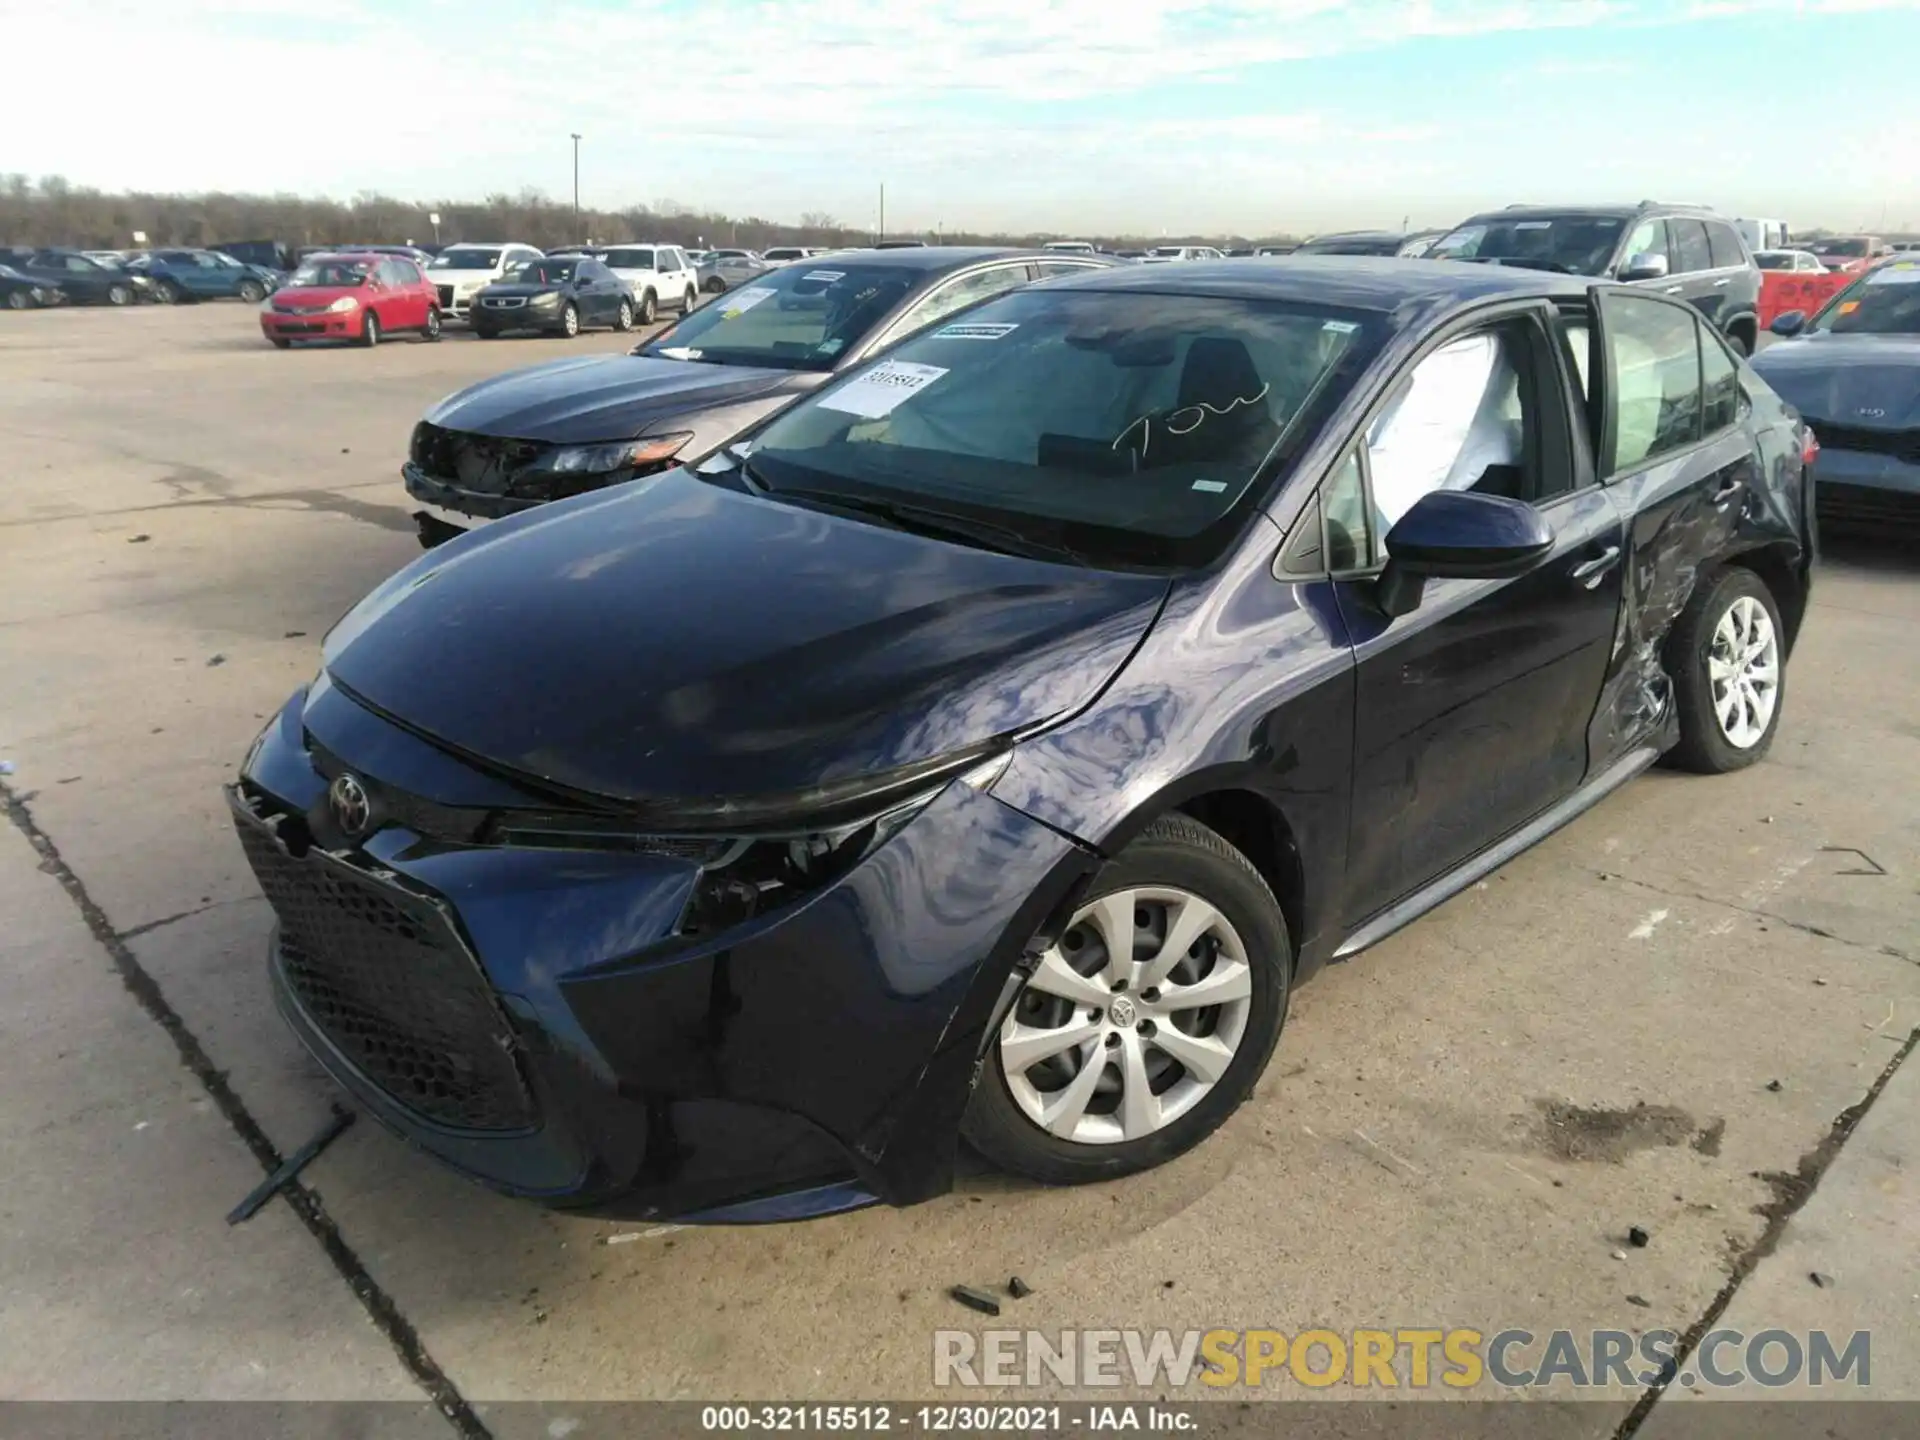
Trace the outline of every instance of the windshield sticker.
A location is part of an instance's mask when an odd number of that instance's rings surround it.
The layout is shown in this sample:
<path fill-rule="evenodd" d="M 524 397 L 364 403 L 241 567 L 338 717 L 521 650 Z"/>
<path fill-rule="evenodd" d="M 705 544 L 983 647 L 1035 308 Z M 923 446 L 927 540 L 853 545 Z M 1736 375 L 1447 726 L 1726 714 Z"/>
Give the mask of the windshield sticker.
<path fill-rule="evenodd" d="M 975 340 L 997 340 L 1018 328 L 1017 323 L 958 323 L 946 326 L 933 334 L 932 339 Z"/>
<path fill-rule="evenodd" d="M 685 361 L 696 361 L 702 358 L 703 351 L 697 348 L 682 346 L 671 346 L 660 349 L 657 353 L 664 358 Z"/>
<path fill-rule="evenodd" d="M 1354 333 L 1359 327 L 1357 322 L 1351 322 L 1335 320 L 1323 321 L 1322 332 L 1342 335 Z"/>
<path fill-rule="evenodd" d="M 846 342 L 843 338 L 836 337 L 824 341 L 816 347 L 816 353 L 825 356 L 837 355 L 844 347 Z"/>
<path fill-rule="evenodd" d="M 1543 221 L 1528 221 L 1516 222 L 1512 228 L 1519 231 L 1540 230 L 1550 229 L 1553 222 L 1541 220 Z"/>
<path fill-rule="evenodd" d="M 871 419 L 882 418 L 914 394 L 949 372 L 944 368 L 895 360 L 889 360 L 876 365 L 818 402 L 820 407 Z"/>
<path fill-rule="evenodd" d="M 1920 267 L 1911 262 L 1901 262 L 1872 272 L 1867 279 L 1868 285 L 1914 284 L 1920 283 Z"/>
<path fill-rule="evenodd" d="M 759 288 L 749 288 L 737 292 L 727 300 L 721 315 L 721 319 L 732 319 L 775 296 L 775 291 Z"/>
<path fill-rule="evenodd" d="M 845 272 L 831 271 L 813 271 L 802 276 L 802 282 L 812 282 L 831 283 L 839 281 L 845 278 Z"/>
<path fill-rule="evenodd" d="M 1209 480 L 1197 480 L 1192 483 L 1191 490 L 1209 493 L 1223 493 L 1227 488 L 1227 483 Z"/>

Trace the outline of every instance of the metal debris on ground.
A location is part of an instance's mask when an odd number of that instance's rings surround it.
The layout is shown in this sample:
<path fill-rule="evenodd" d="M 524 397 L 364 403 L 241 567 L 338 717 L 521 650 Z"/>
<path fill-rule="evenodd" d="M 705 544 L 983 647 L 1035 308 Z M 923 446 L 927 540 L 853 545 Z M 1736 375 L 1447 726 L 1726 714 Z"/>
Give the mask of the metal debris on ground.
<path fill-rule="evenodd" d="M 1629 1303 L 1640 1308 L 1650 1308 L 1651 1302 L 1641 1295 L 1635 1294 L 1629 1294 L 1625 1297 Z"/>
<path fill-rule="evenodd" d="M 1008 1282 L 1007 1287 L 1009 1295 L 1015 1299 L 1023 1299 L 1033 1293 L 1032 1288 L 1019 1275 L 1013 1275 Z"/>
<path fill-rule="evenodd" d="M 1775 1079 L 1768 1082 L 1766 1089 L 1772 1093 L 1779 1093 L 1784 1089 L 1781 1080 Z"/>
<path fill-rule="evenodd" d="M 951 1297 L 966 1307 L 987 1315 L 996 1317 L 1002 1312 L 998 1299 L 989 1292 L 965 1285 L 955 1285 L 948 1290 Z"/>
<path fill-rule="evenodd" d="M 225 654 L 217 653 L 205 661 L 208 668 L 218 667 L 226 662 Z"/>
<path fill-rule="evenodd" d="M 228 1225 L 236 1225 L 250 1219 L 278 1192 L 297 1178 L 300 1172 L 354 1122 L 355 1112 L 335 1106 L 328 1124 L 301 1148 L 288 1157 L 226 1216 Z"/>
<path fill-rule="evenodd" d="M 1627 1257 L 1625 1250 L 1616 1249 L 1610 1252 L 1611 1258 L 1617 1261 L 1625 1261 Z"/>
<path fill-rule="evenodd" d="M 150 534 L 142 533 L 129 538 L 126 543 L 131 544 L 138 544 L 150 541 Z"/>
<path fill-rule="evenodd" d="M 1819 1288 L 1829 1288 L 1835 1283 L 1833 1277 L 1822 1272 L 1809 1272 L 1809 1278 L 1814 1285 Z"/>
<path fill-rule="evenodd" d="M 1637 1225 L 1629 1228 L 1628 1239 L 1631 1245 L 1636 1248 L 1644 1248 L 1650 1243 L 1650 1233 L 1644 1228 Z"/>

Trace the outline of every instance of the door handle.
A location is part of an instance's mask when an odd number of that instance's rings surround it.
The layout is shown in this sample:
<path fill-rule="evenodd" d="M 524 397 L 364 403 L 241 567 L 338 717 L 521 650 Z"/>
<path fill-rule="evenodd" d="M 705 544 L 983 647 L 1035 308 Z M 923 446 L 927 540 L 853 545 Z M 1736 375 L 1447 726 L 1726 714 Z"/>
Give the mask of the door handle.
<path fill-rule="evenodd" d="M 1620 545 L 1610 545 L 1599 555 L 1575 567 L 1571 573 L 1573 579 L 1580 582 L 1588 589 L 1596 588 L 1600 580 L 1620 561 L 1621 549 Z"/>
<path fill-rule="evenodd" d="M 1730 285 L 1730 277 L 1726 277 L 1715 281 L 1713 285 L 1717 288 L 1722 288 Z"/>
<path fill-rule="evenodd" d="M 1736 477 L 1727 481 L 1714 491 L 1711 497 L 1712 502 L 1717 506 L 1723 506 L 1732 500 L 1744 487 L 1744 480 Z"/>

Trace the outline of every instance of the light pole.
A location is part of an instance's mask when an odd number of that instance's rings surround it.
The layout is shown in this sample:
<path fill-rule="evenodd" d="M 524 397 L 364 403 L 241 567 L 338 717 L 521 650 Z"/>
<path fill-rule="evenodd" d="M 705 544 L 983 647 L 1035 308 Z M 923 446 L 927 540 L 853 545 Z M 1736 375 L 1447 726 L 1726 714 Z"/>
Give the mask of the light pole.
<path fill-rule="evenodd" d="M 582 136 L 578 133 L 570 133 L 573 144 L 573 207 L 576 233 L 578 232 L 580 219 L 579 184 L 579 147 Z"/>

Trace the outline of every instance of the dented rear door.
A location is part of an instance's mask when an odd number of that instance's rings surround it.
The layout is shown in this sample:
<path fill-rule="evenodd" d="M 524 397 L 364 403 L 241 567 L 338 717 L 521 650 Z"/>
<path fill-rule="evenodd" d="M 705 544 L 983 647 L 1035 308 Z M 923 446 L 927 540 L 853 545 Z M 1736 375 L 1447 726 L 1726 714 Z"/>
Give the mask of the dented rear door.
<path fill-rule="evenodd" d="M 1609 494 L 1622 513 L 1628 550 L 1623 599 L 1607 677 L 1589 733 L 1590 774 L 1598 774 L 1634 750 L 1667 748 L 1678 735 L 1665 641 L 1703 574 L 1726 555 L 1761 477 L 1759 454 L 1735 366 L 1717 335 L 1686 305 L 1622 287 L 1596 287 L 1594 350 L 1598 455 Z"/>

